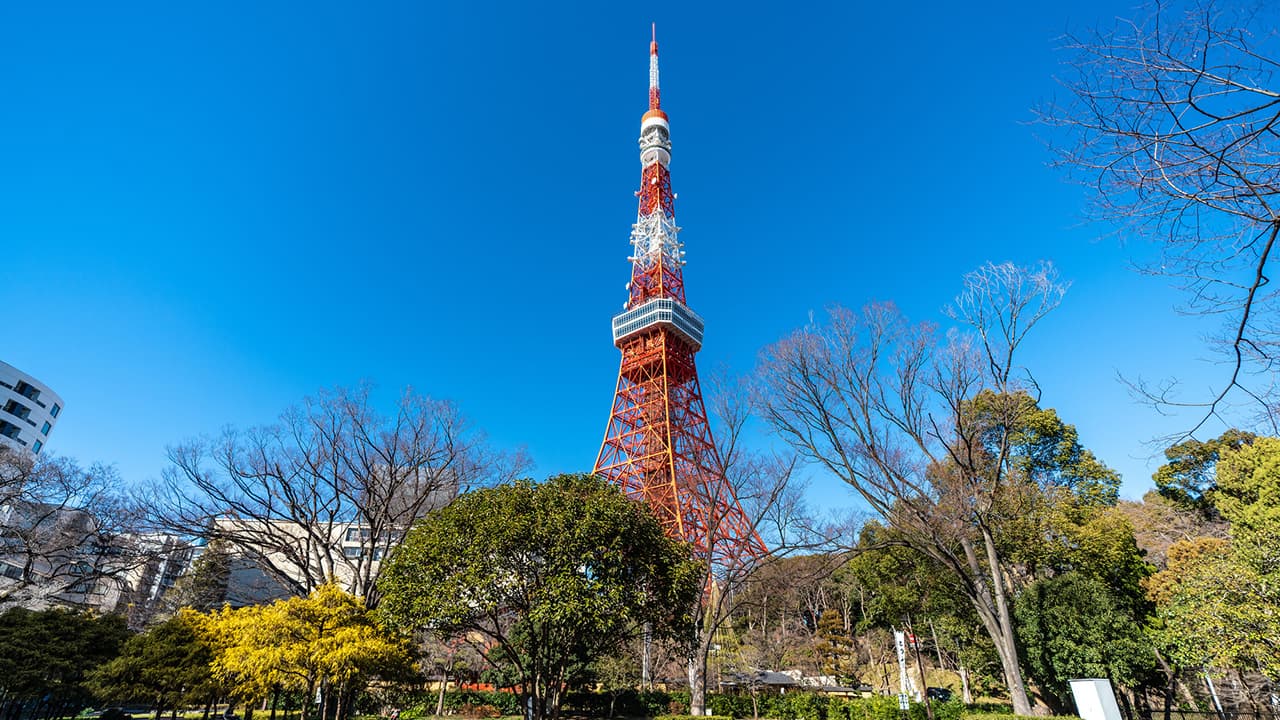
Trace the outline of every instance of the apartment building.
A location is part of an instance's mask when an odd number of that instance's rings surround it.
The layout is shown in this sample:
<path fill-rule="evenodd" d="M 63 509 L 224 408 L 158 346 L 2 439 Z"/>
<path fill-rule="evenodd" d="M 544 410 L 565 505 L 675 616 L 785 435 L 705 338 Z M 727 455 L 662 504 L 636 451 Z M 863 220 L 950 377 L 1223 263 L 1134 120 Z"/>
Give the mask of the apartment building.
<path fill-rule="evenodd" d="M 63 409 L 63 399 L 34 377 L 0 360 L 0 441 L 14 448 L 38 455 L 42 450 Z"/>

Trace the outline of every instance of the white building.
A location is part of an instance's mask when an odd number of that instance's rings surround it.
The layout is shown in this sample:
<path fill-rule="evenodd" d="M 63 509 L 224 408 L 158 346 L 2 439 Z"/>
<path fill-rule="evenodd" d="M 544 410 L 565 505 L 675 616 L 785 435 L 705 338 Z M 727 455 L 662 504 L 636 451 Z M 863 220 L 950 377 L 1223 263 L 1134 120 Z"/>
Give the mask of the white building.
<path fill-rule="evenodd" d="M 36 610 L 52 607 L 72 607 L 127 615 L 137 627 L 144 623 L 160 599 L 190 563 L 193 547 L 179 537 L 158 533 L 111 533 L 101 526 L 99 518 L 81 509 L 19 500 L 0 506 L 0 611 L 14 605 Z"/>
<path fill-rule="evenodd" d="M 385 531 L 374 537 L 367 525 L 349 522 L 309 523 L 305 524 L 287 521 L 246 520 L 219 518 L 213 522 L 208 534 L 227 543 L 230 553 L 225 601 L 236 607 L 265 603 L 299 594 L 327 580 L 335 581 L 344 591 L 363 596 L 372 590 L 384 558 L 401 540 L 403 531 Z"/>
<path fill-rule="evenodd" d="M 0 360 L 0 441 L 18 449 L 35 454 L 40 453 L 63 408 L 63 399 L 35 378 Z"/>

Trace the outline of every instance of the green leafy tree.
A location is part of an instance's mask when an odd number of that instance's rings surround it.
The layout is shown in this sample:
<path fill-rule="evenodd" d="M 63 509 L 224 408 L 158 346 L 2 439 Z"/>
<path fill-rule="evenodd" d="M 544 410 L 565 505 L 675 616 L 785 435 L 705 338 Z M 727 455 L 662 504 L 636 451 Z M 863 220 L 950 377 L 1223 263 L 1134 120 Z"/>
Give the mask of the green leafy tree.
<path fill-rule="evenodd" d="M 118 657 L 96 668 L 89 674 L 87 685 L 97 697 L 107 703 L 142 702 L 154 705 L 156 720 L 168 709 L 175 709 L 190 704 L 211 702 L 220 690 L 211 673 L 212 649 L 199 630 L 202 618 L 193 611 L 187 610 L 126 640 Z"/>
<path fill-rule="evenodd" d="M 201 612 L 207 612 L 219 608 L 227 599 L 227 591 L 231 573 L 232 556 L 228 544 L 222 540 L 216 539 L 207 543 L 198 557 L 192 562 L 191 566 L 162 597 L 158 611 L 161 617 L 176 617 L 182 608 L 188 608 Z"/>
<path fill-rule="evenodd" d="M 1057 711 L 1070 711 L 1069 678 L 1104 677 L 1119 685 L 1131 687 L 1149 682 L 1155 670 L 1154 649 L 1144 632 L 1142 623 L 1132 613 L 1132 603 L 1126 598 L 1117 598 L 1109 586 L 1097 578 L 1078 571 L 1072 571 L 1058 576 L 1037 581 L 1017 597 L 1015 608 L 1019 638 L 1028 668 Z"/>
<path fill-rule="evenodd" d="M 1217 466 L 1217 503 L 1222 516 L 1231 523 L 1230 531 L 1234 555 L 1260 577 L 1280 580 L 1280 438 L 1264 437 L 1252 443 L 1224 451 Z"/>
<path fill-rule="evenodd" d="M 1157 638 L 1173 660 L 1184 667 L 1213 666 L 1259 671 L 1274 681 L 1280 679 L 1280 438 L 1265 437 L 1223 452 L 1217 461 L 1215 502 L 1224 519 L 1231 523 L 1229 539 L 1203 537 L 1176 543 L 1169 548 L 1167 568 L 1146 582 L 1147 592 L 1157 606 Z"/>
<path fill-rule="evenodd" d="M 102 616 L 63 609 L 33 611 L 21 608 L 13 608 L 0 615 L 0 717 L 27 708 L 27 713 L 33 717 L 73 715 L 92 699 L 84 683 L 86 676 L 96 667 L 114 657 L 130 634 L 122 617 Z"/>
<path fill-rule="evenodd" d="M 230 685 L 235 695 L 247 701 L 268 698 L 279 690 L 303 692 L 303 720 L 309 717 L 310 700 L 319 688 L 322 699 L 320 717 L 346 718 L 352 710 L 351 697 L 371 676 L 394 676 L 407 672 L 410 660 L 406 641 L 383 630 L 359 597 L 348 594 L 331 583 L 319 586 L 306 597 L 295 597 L 264 605 L 233 609 L 228 606 L 204 619 L 202 631 L 215 648 L 211 668 L 215 678 Z"/>
<path fill-rule="evenodd" d="M 1029 562 L 1017 554 L 1023 546 L 1038 547 L 1043 534 L 1037 522 L 1046 490 L 1056 490 L 1095 504 L 1114 501 L 1117 476 L 1081 447 L 1073 429 L 1039 407 L 1028 391 L 1035 387 L 1019 363 L 1019 349 L 1032 328 L 1058 304 L 1066 291 L 1051 267 L 1023 268 L 1008 264 L 989 264 L 969 274 L 949 314 L 962 328 L 944 335 L 931 323 L 911 324 L 890 304 L 871 305 L 859 314 L 835 307 L 826 324 L 811 324 L 762 351 L 760 405 L 766 419 L 801 456 L 849 484 L 874 514 L 916 551 L 928 556 L 956 580 L 996 648 L 1014 712 L 1032 713 L 1019 658 L 1011 601 L 1031 576 L 1020 570 Z"/>
<path fill-rule="evenodd" d="M 823 611 L 818 620 L 814 650 L 818 657 L 821 671 L 825 674 L 834 676 L 840 684 L 850 685 L 856 681 L 857 669 L 857 651 L 851 632 L 840 610 L 833 608 Z"/>
<path fill-rule="evenodd" d="M 687 546 L 667 538 L 647 508 L 626 498 L 619 490 L 593 475 L 560 475 L 542 483 L 523 481 L 468 493 L 415 525 L 383 571 L 381 612 L 401 628 L 430 630 L 441 637 L 463 637 L 477 645 L 507 680 L 515 681 L 538 719 L 557 715 L 561 692 L 592 660 L 618 647 L 648 622 L 657 635 L 686 639 L 693 635 L 689 614 L 701 589 L 700 568 Z"/>
<path fill-rule="evenodd" d="M 931 623 L 939 647 L 934 650 L 951 658 L 960 675 L 963 693 L 972 697 L 972 687 L 996 688 L 1001 672 L 999 658 L 973 607 L 958 584 L 956 578 L 934 559 L 898 541 L 893 530 L 871 522 L 864 526 L 859 537 L 859 552 L 835 574 L 841 581 L 856 586 L 861 616 L 857 626 L 862 631 L 874 628 L 888 630 L 901 628 L 909 619 L 916 625 Z M 880 677 L 870 676 L 863 678 L 874 683 L 885 682 L 882 667 Z M 883 659 L 892 663 L 890 651 Z"/>
<path fill-rule="evenodd" d="M 1191 439 L 1176 444 L 1165 450 L 1166 463 L 1160 467 L 1152 477 L 1160 495 L 1182 507 L 1196 510 L 1209 515 L 1214 514 L 1214 495 L 1217 488 L 1216 465 L 1223 452 L 1240 448 L 1253 442 L 1257 438 L 1253 433 L 1230 429 L 1217 438 L 1207 441 Z"/>
<path fill-rule="evenodd" d="M 627 651 L 631 648 L 621 648 L 617 651 L 600 657 L 592 664 L 592 674 L 600 690 L 608 694 L 609 698 L 608 718 L 614 718 L 617 699 L 626 691 L 635 689 L 640 683 L 641 668 L 633 653 Z"/>

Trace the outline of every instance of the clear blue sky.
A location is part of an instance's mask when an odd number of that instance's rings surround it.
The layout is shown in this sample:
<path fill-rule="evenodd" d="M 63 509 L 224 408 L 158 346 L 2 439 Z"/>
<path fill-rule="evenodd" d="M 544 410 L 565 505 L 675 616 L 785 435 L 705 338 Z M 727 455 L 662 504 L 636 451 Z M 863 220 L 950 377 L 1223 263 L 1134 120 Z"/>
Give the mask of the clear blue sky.
<path fill-rule="evenodd" d="M 1150 484 L 1149 439 L 1180 425 L 1132 402 L 1115 374 L 1180 375 L 1202 388 L 1212 376 L 1196 362 L 1203 325 L 1175 314 L 1176 294 L 1128 269 L 1128 258 L 1148 249 L 1095 238 L 1106 228 L 1080 226 L 1083 192 L 1048 167 L 1028 109 L 1055 93 L 1056 35 L 1127 14 L 1132 0 L 1071 3 L 914 3 L 902 9 L 868 3 L 735 3 L 720 10 L 689 2 L 575 3 L 9 3 L 0 8 L 0 304 L 7 318 L 0 358 L 44 380 L 67 400 L 49 450 L 115 464 L 130 483 L 159 475 L 167 444 L 232 425 L 270 423 L 282 408 L 321 387 L 372 380 L 388 393 L 405 385 L 454 401 L 500 446 L 527 446 L 541 474 L 590 469 L 603 431 L 618 366 L 608 323 L 623 301 L 639 167 L 635 140 L 646 103 L 648 23 L 659 24 L 664 106 L 671 115 L 677 212 L 686 244 L 688 299 L 709 325 L 699 368 L 749 369 L 758 350 L 829 305 L 893 298 L 916 319 L 937 319 L 966 272 L 984 262 L 1053 260 L 1074 284 L 1063 307 L 1035 334 L 1028 357 L 1045 397 L 1125 479 L 1125 494 L 1135 498 Z M 819 482 L 811 492 L 824 503 L 845 502 L 844 490 Z"/>

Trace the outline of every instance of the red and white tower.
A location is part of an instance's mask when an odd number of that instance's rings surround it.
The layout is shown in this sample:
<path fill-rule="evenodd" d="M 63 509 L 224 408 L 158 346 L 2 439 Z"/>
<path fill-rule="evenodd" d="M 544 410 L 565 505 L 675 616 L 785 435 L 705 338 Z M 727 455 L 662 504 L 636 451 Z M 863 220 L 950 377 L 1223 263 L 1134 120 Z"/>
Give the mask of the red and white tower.
<path fill-rule="evenodd" d="M 647 501 L 670 535 L 691 542 L 699 556 L 716 563 L 763 555 L 765 547 L 741 508 L 731 485 L 725 479 L 723 466 L 712 437 L 693 358 L 703 342 L 703 320 L 686 305 L 683 275 L 684 255 L 675 220 L 669 165 L 671 158 L 668 117 L 661 108 L 656 33 L 650 46 L 649 108 L 642 118 L 639 143 L 642 175 L 637 219 L 631 231 L 633 251 L 629 296 L 622 313 L 613 318 L 613 339 L 622 356 L 613 404 L 602 445 L 594 471 L 619 485 L 632 498 Z"/>

